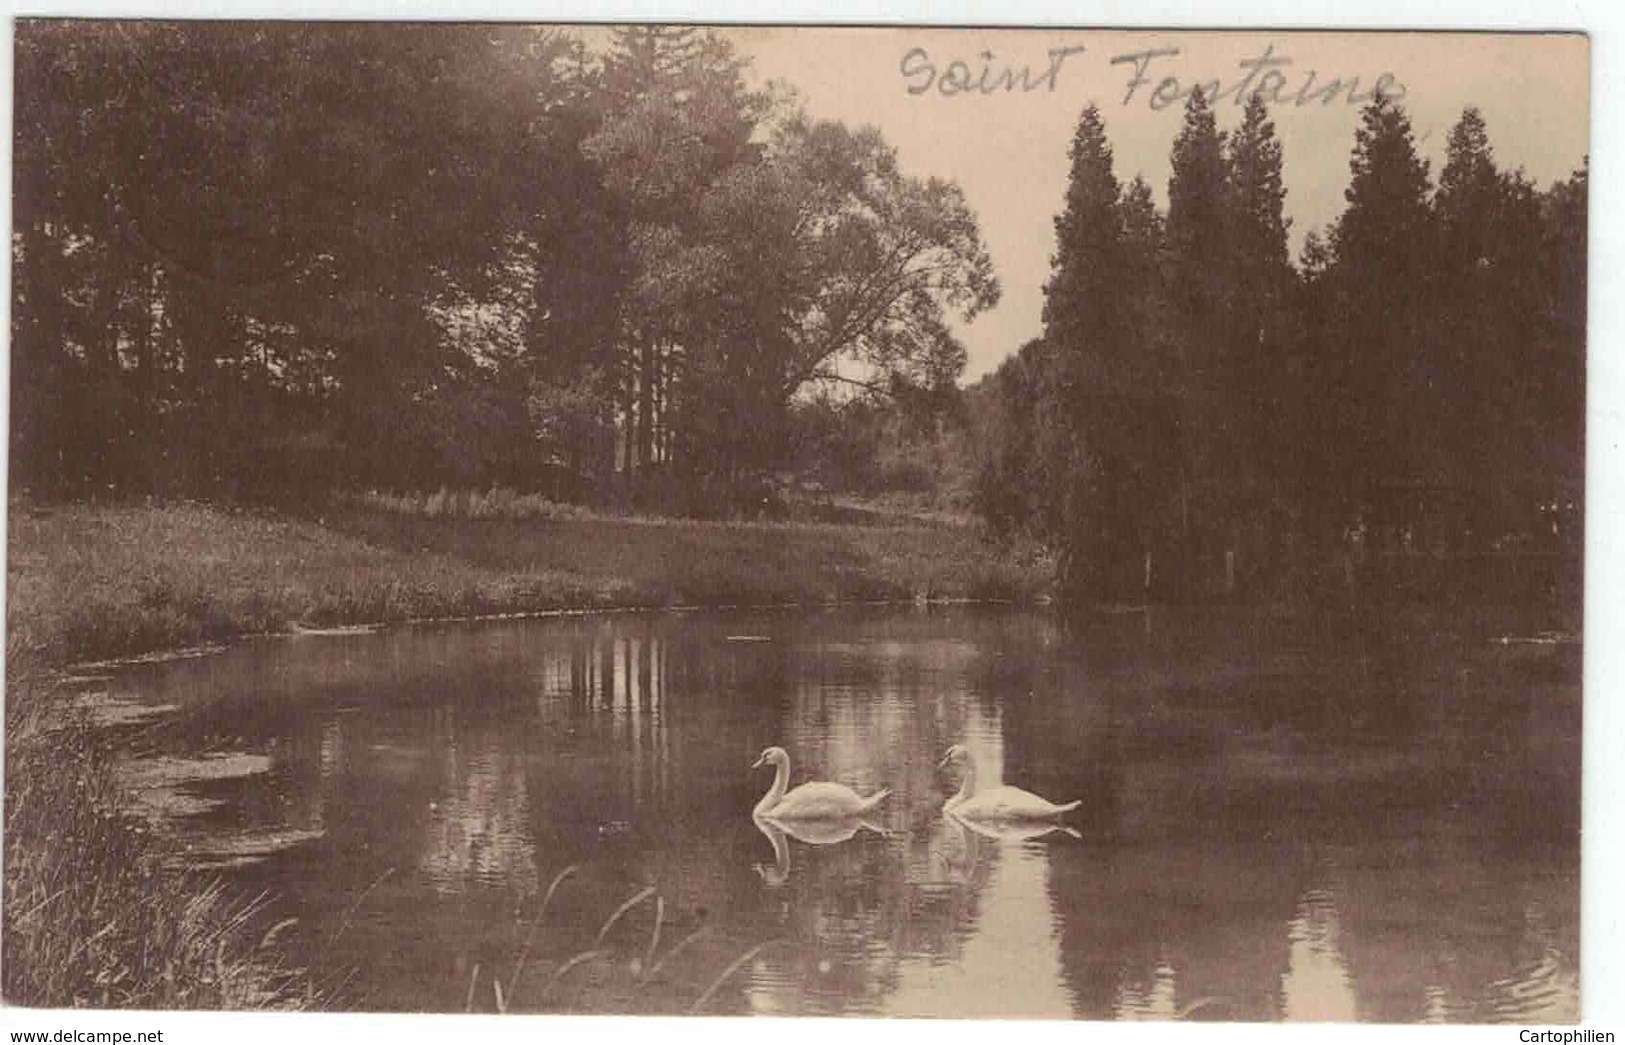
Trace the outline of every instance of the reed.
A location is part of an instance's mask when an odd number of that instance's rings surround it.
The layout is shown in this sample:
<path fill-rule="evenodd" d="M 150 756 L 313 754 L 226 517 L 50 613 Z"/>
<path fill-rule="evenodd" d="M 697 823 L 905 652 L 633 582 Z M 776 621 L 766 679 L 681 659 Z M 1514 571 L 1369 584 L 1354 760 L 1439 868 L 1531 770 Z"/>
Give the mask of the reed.
<path fill-rule="evenodd" d="M 8 661 L 4 838 L 3 971 L 0 984 L 6 1003 L 25 1006 L 166 1009 L 303 1009 L 322 1003 L 303 970 L 286 964 L 278 942 L 294 925 L 289 919 L 273 922 L 274 910 L 266 897 L 233 898 L 218 881 L 166 868 L 164 847 L 141 822 L 130 818 L 106 758 L 105 741 L 83 721 L 64 710 L 54 683 L 27 667 L 18 643 Z"/>
<path fill-rule="evenodd" d="M 736 973 L 775 940 L 769 940 L 746 949 L 709 980 L 692 980 L 688 974 L 672 978 L 660 976 L 678 955 L 690 953 L 691 945 L 707 935 L 707 926 L 698 926 L 660 954 L 666 918 L 666 902 L 653 885 L 636 890 L 607 914 L 587 947 L 573 952 L 567 947 L 554 949 L 558 957 L 531 962 L 538 930 L 562 883 L 580 872 L 578 865 L 570 865 L 555 875 L 530 923 L 507 981 L 492 975 L 491 996 L 496 1012 L 525 1011 L 556 1012 L 574 1009 L 582 992 L 593 988 L 614 1001 L 614 1011 L 675 1014 L 701 1012 Z M 611 934 L 641 906 L 653 906 L 654 914 L 646 935 Z M 465 1011 L 477 1011 L 479 967 L 474 968 L 465 992 Z M 526 993 L 521 987 L 533 963 L 548 974 L 539 987 Z M 714 952 L 692 961 L 690 970 L 708 965 L 718 956 Z"/>

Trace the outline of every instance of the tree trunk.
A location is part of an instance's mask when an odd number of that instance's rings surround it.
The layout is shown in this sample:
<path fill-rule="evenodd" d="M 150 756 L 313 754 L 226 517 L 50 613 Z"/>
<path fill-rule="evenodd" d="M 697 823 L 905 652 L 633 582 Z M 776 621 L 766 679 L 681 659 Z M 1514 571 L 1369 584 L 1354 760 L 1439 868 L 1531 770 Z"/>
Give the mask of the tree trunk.
<path fill-rule="evenodd" d="M 655 419 L 654 385 L 657 344 L 652 341 L 645 344 L 642 349 L 638 377 L 638 401 L 637 456 L 640 464 L 646 466 L 651 462 Z"/>
<path fill-rule="evenodd" d="M 225 317 L 206 293 L 198 294 L 195 289 L 191 299 L 181 302 L 176 310 L 174 328 L 181 345 L 184 371 L 181 378 L 184 390 L 181 399 L 191 407 L 192 415 L 185 427 L 189 440 L 184 452 L 183 481 L 194 489 L 207 484 L 214 478 L 215 451 L 218 446 L 217 419 L 220 409 L 218 399 L 216 358 L 226 328 Z"/>
<path fill-rule="evenodd" d="M 622 386 L 623 397 L 622 412 L 622 420 L 620 425 L 622 462 L 620 468 L 624 495 L 630 498 L 635 474 L 634 454 L 636 415 L 635 389 L 629 368 Z"/>

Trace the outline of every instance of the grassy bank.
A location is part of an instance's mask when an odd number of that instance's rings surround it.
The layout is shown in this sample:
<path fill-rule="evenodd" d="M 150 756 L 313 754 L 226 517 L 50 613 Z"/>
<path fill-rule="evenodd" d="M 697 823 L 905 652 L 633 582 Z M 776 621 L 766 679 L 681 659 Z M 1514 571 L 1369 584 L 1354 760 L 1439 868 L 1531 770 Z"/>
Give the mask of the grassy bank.
<path fill-rule="evenodd" d="M 965 526 L 856 527 L 809 524 L 744 524 L 582 517 L 550 519 L 436 518 L 353 505 L 310 520 L 184 504 L 168 506 L 12 508 L 8 554 L 8 625 L 47 663 L 120 656 L 293 627 L 390 622 L 426 617 L 549 610 L 934 598 L 1027 598 L 1041 592 L 1049 576 L 1042 562 L 1014 563 Z"/>
<path fill-rule="evenodd" d="M 30 658 L 13 643 L 8 650 L 6 722 L 3 925 L 0 985 L 5 1003 L 58 1008 L 223 1009 L 305 1008 L 320 1000 L 303 971 L 286 967 L 274 942 L 280 931 L 265 902 L 230 897 L 218 883 L 165 867 L 166 848 L 129 811 L 111 769 L 110 739 L 60 708 L 55 681 L 30 670 Z"/>

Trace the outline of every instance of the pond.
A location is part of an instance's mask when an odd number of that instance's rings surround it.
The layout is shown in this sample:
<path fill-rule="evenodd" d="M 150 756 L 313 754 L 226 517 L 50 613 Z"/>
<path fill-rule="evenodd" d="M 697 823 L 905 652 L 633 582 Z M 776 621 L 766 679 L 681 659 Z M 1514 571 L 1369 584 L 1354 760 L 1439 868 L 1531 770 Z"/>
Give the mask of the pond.
<path fill-rule="evenodd" d="M 377 1010 L 642 1012 L 1281 1020 L 1572 1022 L 1578 1018 L 1580 650 L 1577 640 L 1491 613 L 1386 613 L 1314 619 L 1233 608 L 1122 611 L 1066 629 L 1045 612 L 966 606 L 632 615 L 436 625 L 244 642 L 209 657 L 123 667 L 109 685 L 119 697 L 173 709 L 142 733 L 144 747 L 167 760 L 210 754 L 223 769 L 186 781 L 166 822 L 195 860 L 250 896 L 265 890 L 284 946 L 343 1007 Z M 872 826 L 800 838 L 756 825 L 750 811 L 773 777 L 751 765 L 767 745 L 787 748 L 794 777 L 891 790 Z M 985 783 L 1003 781 L 1082 806 L 1044 837 L 987 837 L 941 815 L 958 778 L 937 764 L 955 742 L 970 748 Z"/>

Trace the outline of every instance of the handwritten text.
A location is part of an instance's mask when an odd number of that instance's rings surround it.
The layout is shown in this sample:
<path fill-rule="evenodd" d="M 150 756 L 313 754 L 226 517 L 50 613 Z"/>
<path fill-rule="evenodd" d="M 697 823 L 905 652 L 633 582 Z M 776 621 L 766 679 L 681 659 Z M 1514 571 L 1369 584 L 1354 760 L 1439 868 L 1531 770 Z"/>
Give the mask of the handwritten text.
<path fill-rule="evenodd" d="M 1260 53 L 1237 62 L 1240 73 L 1227 81 L 1224 77 L 1181 77 L 1171 72 L 1172 62 L 1182 54 L 1180 48 L 1162 47 L 1119 54 L 1108 59 L 1110 67 L 1128 66 L 1121 102 L 1126 107 L 1142 99 L 1154 112 L 1181 103 L 1200 90 L 1212 105 L 1230 101 L 1239 106 L 1255 96 L 1273 106 L 1362 105 L 1378 97 L 1399 101 L 1407 91 L 1392 72 L 1382 72 L 1373 78 L 1345 75 L 1323 76 L 1315 67 L 1298 73 L 1291 58 L 1276 54 L 1272 44 Z M 1084 46 L 1050 47 L 1043 63 L 1004 61 L 990 49 L 979 52 L 975 59 L 937 60 L 922 46 L 905 51 L 898 67 L 910 96 L 933 94 L 945 97 L 1057 91 L 1068 60 L 1087 51 Z"/>

